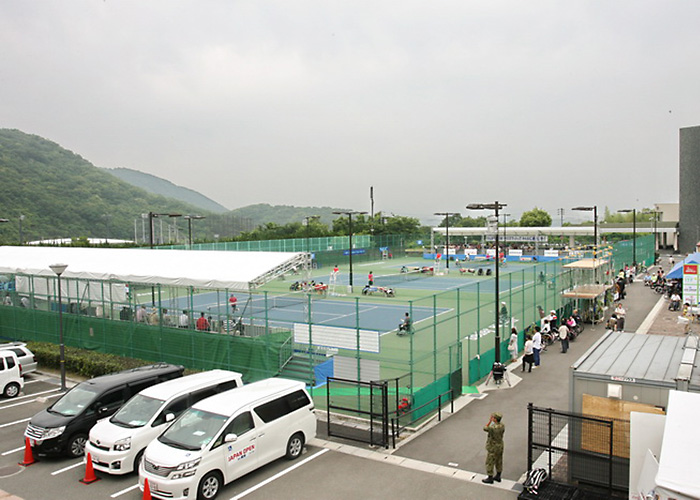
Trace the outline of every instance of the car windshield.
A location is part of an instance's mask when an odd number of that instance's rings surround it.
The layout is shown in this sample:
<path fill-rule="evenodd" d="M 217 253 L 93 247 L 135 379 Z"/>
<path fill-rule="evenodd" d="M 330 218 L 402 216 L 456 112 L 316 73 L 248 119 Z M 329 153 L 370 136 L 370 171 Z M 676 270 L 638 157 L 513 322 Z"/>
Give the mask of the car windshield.
<path fill-rule="evenodd" d="M 226 422 L 228 417 L 191 408 L 181 415 L 158 439 L 161 443 L 182 449 L 191 450 L 199 450 L 211 441 Z"/>
<path fill-rule="evenodd" d="M 79 384 L 69 391 L 52 406 L 47 410 L 53 413 L 57 413 L 66 416 L 73 416 L 79 414 L 97 398 L 98 394 L 90 386 Z"/>
<path fill-rule="evenodd" d="M 159 399 L 149 397 L 137 394 L 128 401 L 109 421 L 119 426 L 132 428 L 141 427 L 147 424 L 153 416 L 157 413 L 164 403 L 164 401 Z"/>

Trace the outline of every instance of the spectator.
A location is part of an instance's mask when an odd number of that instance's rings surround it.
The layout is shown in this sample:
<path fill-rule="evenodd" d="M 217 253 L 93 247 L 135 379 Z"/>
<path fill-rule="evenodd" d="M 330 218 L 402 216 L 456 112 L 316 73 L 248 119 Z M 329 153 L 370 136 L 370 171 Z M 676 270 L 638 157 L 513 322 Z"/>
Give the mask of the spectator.
<path fill-rule="evenodd" d="M 528 364 L 529 366 L 528 372 L 531 372 L 534 361 L 533 348 L 533 344 L 532 337 L 528 334 L 525 336 L 524 353 L 522 368 L 522 371 L 525 372 L 525 365 Z"/>
<path fill-rule="evenodd" d="M 563 321 L 558 330 L 559 337 L 561 344 L 561 353 L 567 353 L 569 346 L 569 331 L 568 326 Z"/>
<path fill-rule="evenodd" d="M 144 323 L 146 322 L 147 314 L 146 307 L 142 304 L 139 309 L 137 311 L 136 317 L 136 321 L 140 323 Z"/>
<path fill-rule="evenodd" d="M 532 338 L 532 345 L 534 362 L 535 368 L 540 367 L 540 355 L 542 347 L 542 339 L 540 329 L 539 327 L 535 326 L 535 332 Z"/>
<path fill-rule="evenodd" d="M 200 331 L 209 331 L 210 329 L 210 323 L 205 316 L 205 312 L 201 312 L 200 318 L 197 320 L 196 325 L 196 329 Z"/>
<path fill-rule="evenodd" d="M 188 310 L 183 310 L 182 313 L 179 318 L 178 323 L 178 327 L 186 329 L 189 328 L 189 317 L 187 311 Z"/>
<path fill-rule="evenodd" d="M 508 350 L 511 356 L 511 361 L 515 362 L 518 357 L 518 334 L 516 328 L 513 327 L 511 330 L 511 333 L 508 345 Z"/>

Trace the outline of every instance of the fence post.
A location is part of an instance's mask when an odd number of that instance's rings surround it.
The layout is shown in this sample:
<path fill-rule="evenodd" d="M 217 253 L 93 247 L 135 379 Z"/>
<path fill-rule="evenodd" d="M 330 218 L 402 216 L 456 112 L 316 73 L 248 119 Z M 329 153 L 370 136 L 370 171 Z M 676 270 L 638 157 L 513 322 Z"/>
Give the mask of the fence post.
<path fill-rule="evenodd" d="M 332 377 L 328 377 L 327 380 L 327 393 L 326 397 L 327 417 L 327 434 L 330 438 L 331 435 L 331 431 L 330 416 L 331 413 L 330 408 L 330 401 L 331 389 Z"/>
<path fill-rule="evenodd" d="M 608 487 L 610 494 L 612 494 L 613 484 L 613 468 L 614 446 L 614 420 L 610 419 L 610 432 L 609 437 L 610 441 L 609 454 L 609 470 Z"/>
<path fill-rule="evenodd" d="M 527 445 L 527 471 L 531 471 L 533 462 L 532 457 L 532 450 L 533 440 L 532 436 L 533 424 L 533 404 L 528 402 L 528 422 Z"/>

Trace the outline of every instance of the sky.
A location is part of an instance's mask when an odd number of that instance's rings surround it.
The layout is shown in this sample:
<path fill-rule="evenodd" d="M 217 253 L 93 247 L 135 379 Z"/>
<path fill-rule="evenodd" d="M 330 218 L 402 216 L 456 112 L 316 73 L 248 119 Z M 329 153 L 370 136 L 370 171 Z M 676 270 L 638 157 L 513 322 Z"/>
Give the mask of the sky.
<path fill-rule="evenodd" d="M 564 208 L 564 221 L 584 221 L 591 214 L 569 210 L 579 205 L 639 209 L 678 201 L 679 128 L 700 125 L 700 3 L 695 0 L 491 1 L 178 0 L 57 0 L 23 1 L 0 0 L 0 128 L 14 128 L 52 140 L 102 168 L 133 168 L 198 191 L 231 209 L 253 204 L 324 206 L 370 211 L 370 186 L 374 187 L 374 212 L 417 217 L 430 224 L 434 211 L 476 216 L 487 214 L 466 211 L 467 203 L 504 203 L 513 217 L 535 207 L 544 208 L 558 221 L 557 209 Z"/>

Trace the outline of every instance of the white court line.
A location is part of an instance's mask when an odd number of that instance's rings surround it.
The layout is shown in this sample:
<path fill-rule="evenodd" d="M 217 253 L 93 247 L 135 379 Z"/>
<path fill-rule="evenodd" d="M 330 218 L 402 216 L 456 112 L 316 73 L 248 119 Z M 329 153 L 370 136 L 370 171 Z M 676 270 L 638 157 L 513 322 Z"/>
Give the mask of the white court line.
<path fill-rule="evenodd" d="M 72 469 L 75 468 L 84 464 L 84 460 L 81 459 L 79 462 L 59 470 L 55 471 L 51 473 L 52 476 L 57 475 L 64 472 Z"/>
<path fill-rule="evenodd" d="M 254 486 L 231 498 L 231 500 L 238 500 L 251 493 L 279 478 L 294 470 L 299 467 L 303 466 L 308 462 L 329 451 L 331 451 L 327 448 L 324 448 L 315 454 L 290 467 L 286 469 L 258 484 Z"/>
<path fill-rule="evenodd" d="M 2 453 L 0 456 L 6 456 L 16 452 L 24 450 L 25 448 L 23 445 L 22 447 L 7 451 Z"/>
<path fill-rule="evenodd" d="M 117 492 L 109 496 L 112 498 L 115 498 L 133 490 L 139 487 L 138 483 L 134 485 Z"/>
<path fill-rule="evenodd" d="M 31 420 L 31 416 L 30 418 L 27 418 L 16 421 L 3 424 L 0 424 L 0 428 L 9 427 L 7 426 L 15 425 L 21 423 L 27 422 L 27 421 Z"/>

